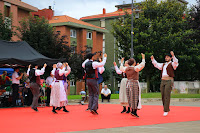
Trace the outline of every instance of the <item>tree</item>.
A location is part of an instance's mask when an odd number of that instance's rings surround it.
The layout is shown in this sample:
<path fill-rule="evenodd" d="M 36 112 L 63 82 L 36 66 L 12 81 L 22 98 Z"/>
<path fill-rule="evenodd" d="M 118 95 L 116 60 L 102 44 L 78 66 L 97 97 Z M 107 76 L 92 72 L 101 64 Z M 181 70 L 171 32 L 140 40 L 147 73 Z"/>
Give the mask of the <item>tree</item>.
<path fill-rule="evenodd" d="M 0 40 L 5 40 L 10 41 L 12 37 L 13 34 L 12 27 L 11 19 L 3 17 L 3 15 L 0 11 Z"/>
<path fill-rule="evenodd" d="M 70 49 L 68 45 L 67 47 L 68 42 L 66 41 L 67 37 L 66 35 L 62 36 L 60 36 L 60 32 L 56 32 L 55 29 L 47 22 L 49 21 L 44 18 L 34 17 L 31 15 L 27 18 L 25 18 L 20 21 L 20 26 L 17 27 L 18 32 L 19 30 L 18 36 L 21 40 L 25 41 L 29 44 L 40 53 L 48 57 L 53 58 L 66 58 L 66 62 L 67 61 L 70 56 Z"/>
<path fill-rule="evenodd" d="M 141 61 L 141 57 L 140 53 L 146 53 L 146 65 L 144 69 L 140 74 L 140 80 L 147 81 L 149 90 L 151 87 L 151 91 L 155 91 L 159 90 L 160 74 L 159 70 L 154 67 L 151 62 L 150 57 L 153 54 L 158 62 L 164 62 L 164 58 L 166 54 L 173 50 L 178 58 L 180 63 L 176 73 L 176 80 L 192 80 L 197 77 L 194 77 L 194 71 L 197 71 L 197 67 L 192 61 L 193 57 L 195 57 L 196 52 L 198 49 L 194 44 L 192 39 L 190 37 L 194 32 L 188 25 L 187 19 L 184 19 L 183 16 L 185 14 L 184 18 L 188 18 L 187 7 L 175 1 L 169 1 L 158 3 L 154 0 L 147 0 L 149 1 L 142 2 L 141 5 L 138 5 L 142 10 L 138 19 L 134 19 L 133 25 L 134 27 L 133 31 L 134 31 L 133 43 L 134 45 L 134 57 L 137 61 Z M 113 28 L 112 32 L 115 37 L 117 41 L 117 44 L 120 49 L 119 53 L 120 57 L 130 58 L 131 36 L 131 15 L 127 13 L 124 17 L 117 20 L 112 24 Z M 184 62 L 188 62 L 183 65 Z"/>

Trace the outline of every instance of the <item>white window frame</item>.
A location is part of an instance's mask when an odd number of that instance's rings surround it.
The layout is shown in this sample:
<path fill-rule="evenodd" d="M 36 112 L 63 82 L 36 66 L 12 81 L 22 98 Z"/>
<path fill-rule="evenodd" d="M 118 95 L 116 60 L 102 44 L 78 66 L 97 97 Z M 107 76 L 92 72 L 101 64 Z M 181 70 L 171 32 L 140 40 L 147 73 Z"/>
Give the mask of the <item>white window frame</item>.
<path fill-rule="evenodd" d="M 92 40 L 92 32 L 87 32 L 87 39 L 88 39 Z M 91 34 L 91 37 L 89 37 L 89 34 Z"/>
<path fill-rule="evenodd" d="M 70 37 L 75 38 L 76 38 L 76 35 L 77 33 L 75 29 L 70 29 Z"/>

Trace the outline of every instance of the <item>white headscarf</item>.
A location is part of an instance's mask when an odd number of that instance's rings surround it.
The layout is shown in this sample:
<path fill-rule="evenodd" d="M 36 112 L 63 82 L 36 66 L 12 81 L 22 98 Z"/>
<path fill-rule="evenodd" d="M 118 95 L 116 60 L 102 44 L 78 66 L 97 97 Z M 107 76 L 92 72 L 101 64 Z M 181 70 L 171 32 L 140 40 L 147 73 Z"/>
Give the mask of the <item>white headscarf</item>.
<path fill-rule="evenodd" d="M 61 68 L 63 64 L 60 62 L 57 63 L 57 68 Z"/>

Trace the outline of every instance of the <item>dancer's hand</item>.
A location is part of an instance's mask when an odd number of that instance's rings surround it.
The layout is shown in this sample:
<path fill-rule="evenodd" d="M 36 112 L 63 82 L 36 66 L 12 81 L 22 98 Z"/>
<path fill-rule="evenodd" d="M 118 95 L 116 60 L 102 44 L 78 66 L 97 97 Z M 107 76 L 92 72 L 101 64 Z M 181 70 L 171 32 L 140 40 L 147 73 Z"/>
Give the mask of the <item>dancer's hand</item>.
<path fill-rule="evenodd" d="M 125 62 L 124 61 L 124 56 L 121 60 L 121 63 Z"/>
<path fill-rule="evenodd" d="M 116 62 L 113 62 L 114 66 L 116 66 Z"/>
<path fill-rule="evenodd" d="M 154 58 L 153 54 L 150 58 L 151 58 L 152 61 Z"/>
<path fill-rule="evenodd" d="M 141 53 L 142 57 L 142 59 L 145 59 L 145 54 Z"/>
<path fill-rule="evenodd" d="M 46 68 L 47 64 L 45 63 L 43 67 Z"/>
<path fill-rule="evenodd" d="M 54 63 L 53 68 L 57 68 L 57 64 L 55 64 Z"/>
<path fill-rule="evenodd" d="M 67 62 L 65 63 L 67 67 L 68 66 L 69 66 Z"/>
<path fill-rule="evenodd" d="M 107 54 L 105 52 L 104 57 L 107 57 Z"/>
<path fill-rule="evenodd" d="M 172 56 L 173 58 L 174 56 L 174 52 L 172 50 L 170 53 Z"/>

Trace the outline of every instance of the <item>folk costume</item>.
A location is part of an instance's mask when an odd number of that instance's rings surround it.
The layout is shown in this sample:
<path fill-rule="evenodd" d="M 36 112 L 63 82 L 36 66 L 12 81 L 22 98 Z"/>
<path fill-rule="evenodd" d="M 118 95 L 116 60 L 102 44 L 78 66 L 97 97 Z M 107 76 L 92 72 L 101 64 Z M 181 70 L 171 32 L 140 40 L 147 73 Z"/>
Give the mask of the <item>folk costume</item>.
<path fill-rule="evenodd" d="M 171 91 L 173 86 L 174 78 L 175 74 L 174 76 L 174 71 L 178 66 L 179 65 L 178 60 L 174 55 L 173 58 L 172 56 L 173 61 L 171 61 L 164 63 L 158 63 L 154 58 L 152 61 L 153 65 L 160 70 L 161 70 L 161 80 L 160 89 L 162 97 L 162 101 L 164 109 L 164 116 L 168 115 L 168 113 L 170 110 L 169 105 L 170 107 L 170 101 Z M 171 57 L 171 55 L 166 55 L 169 56 Z"/>
<path fill-rule="evenodd" d="M 141 89 L 139 85 L 139 71 L 140 71 L 144 68 L 145 64 L 145 59 L 142 59 L 142 61 L 139 65 L 135 66 L 132 65 L 126 68 L 125 72 L 127 76 L 127 82 L 126 87 L 128 102 L 129 106 L 132 110 L 131 115 L 138 117 L 140 117 L 137 114 L 137 110 L 142 108 L 141 103 Z"/>
<path fill-rule="evenodd" d="M 67 104 L 68 103 L 66 90 L 64 86 L 64 76 L 67 76 L 71 71 L 71 70 L 70 66 L 67 66 L 67 70 L 66 72 L 65 68 L 62 68 L 63 64 L 61 63 L 57 63 L 57 70 L 55 67 L 52 71 L 51 74 L 54 75 L 56 80 L 51 84 L 52 88 L 51 91 L 50 102 L 50 106 L 53 106 L 53 110 L 51 111 L 54 113 L 58 113 L 55 111 L 55 107 L 63 107 L 63 111 L 65 112 L 69 112 L 65 107 Z"/>

